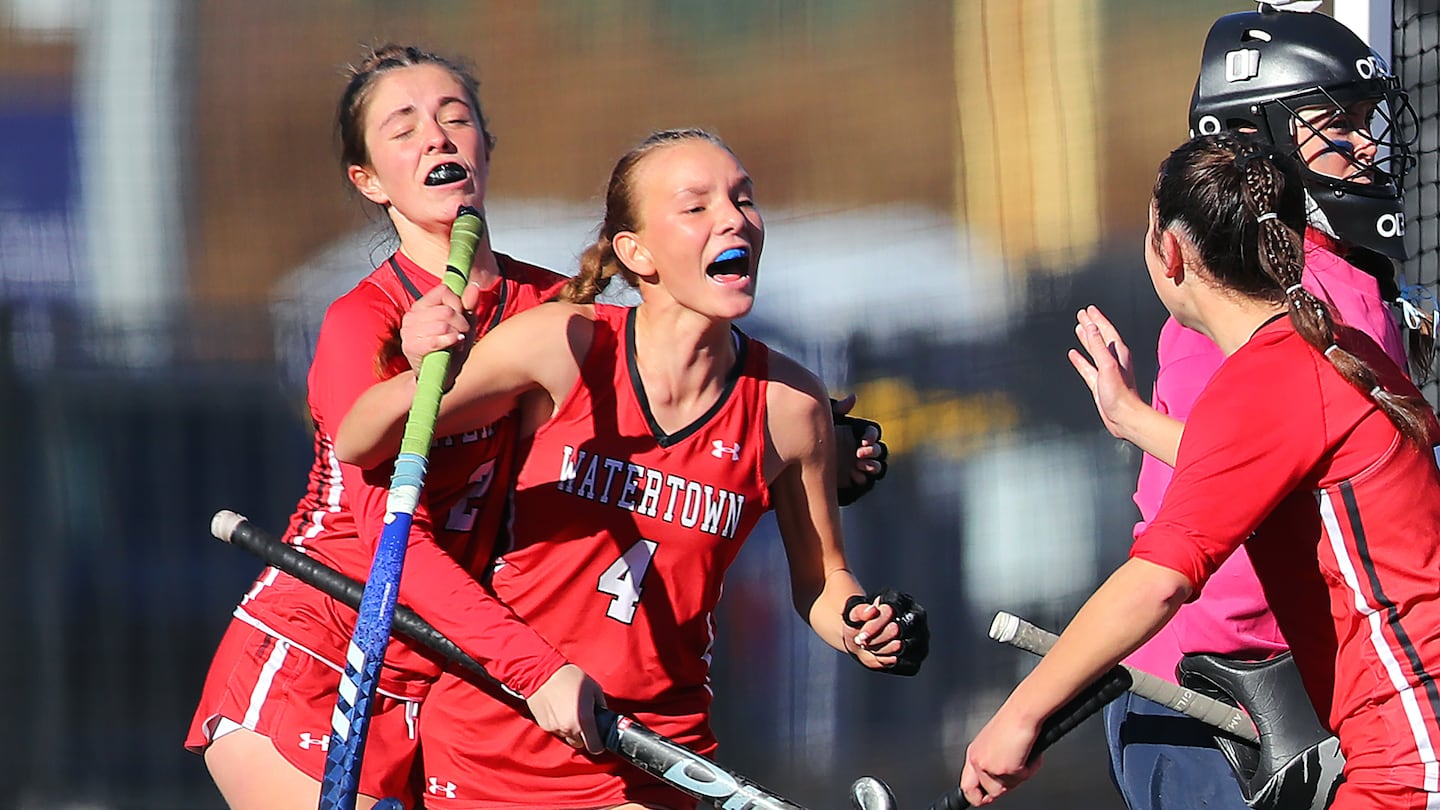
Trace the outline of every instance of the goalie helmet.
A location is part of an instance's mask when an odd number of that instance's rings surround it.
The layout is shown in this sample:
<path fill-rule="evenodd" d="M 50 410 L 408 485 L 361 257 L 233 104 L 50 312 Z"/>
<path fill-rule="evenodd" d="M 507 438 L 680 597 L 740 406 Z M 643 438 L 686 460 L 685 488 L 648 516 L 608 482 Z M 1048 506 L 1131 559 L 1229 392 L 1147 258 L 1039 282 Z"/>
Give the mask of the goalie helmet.
<path fill-rule="evenodd" d="M 1278 10 L 1263 2 L 1257 11 L 1228 14 L 1215 21 L 1207 36 L 1189 113 L 1191 135 L 1209 134 L 1228 129 L 1253 129 L 1260 137 L 1299 156 L 1298 141 L 1318 136 L 1328 151 L 1344 156 L 1348 169 L 1341 178 L 1304 168 L 1305 188 L 1318 207 L 1322 226 L 1343 241 L 1395 258 L 1405 258 L 1402 180 L 1415 162 L 1411 150 L 1418 128 L 1413 109 L 1383 60 L 1343 24 L 1321 13 Z M 1328 140 L 1318 127 L 1298 112 L 1306 108 L 1345 109 L 1356 102 L 1365 105 L 1370 127 L 1358 134 L 1374 146 L 1374 162 L 1357 158 L 1349 141 Z"/>

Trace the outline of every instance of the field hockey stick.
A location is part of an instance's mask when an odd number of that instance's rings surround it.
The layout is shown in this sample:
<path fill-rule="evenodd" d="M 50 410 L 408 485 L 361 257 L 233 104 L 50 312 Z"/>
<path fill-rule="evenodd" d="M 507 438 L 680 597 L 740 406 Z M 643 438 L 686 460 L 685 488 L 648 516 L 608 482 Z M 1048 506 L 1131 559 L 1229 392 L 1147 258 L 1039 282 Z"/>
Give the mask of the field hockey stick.
<path fill-rule="evenodd" d="M 346 660 L 332 723 L 332 736 L 325 763 L 319 810 L 353 810 L 356 803 L 367 725 L 390 632 L 412 520 L 425 479 L 429 451 L 450 359 L 449 351 L 433 351 L 423 358 L 389 489 L 384 527 L 376 549 Z M 442 282 L 457 295 L 463 294 L 484 223 L 476 209 L 461 205 L 451 229 L 450 250 Z"/>
<path fill-rule="evenodd" d="M 1150 674 L 1122 664 L 1129 671 L 1132 681 L 1130 692 L 1198 720 L 1243 740 L 1259 744 L 1259 735 L 1254 724 L 1244 712 L 1234 706 L 1169 682 Z M 1058 636 L 1010 613 L 1001 611 L 996 614 L 990 629 L 991 639 L 1043 656 L 1050 651 Z"/>
<path fill-rule="evenodd" d="M 742 808 L 758 810 L 801 810 L 805 809 L 704 757 L 689 750 L 628 717 L 598 707 L 596 716 L 606 749 L 631 764 L 690 795 L 723 808 Z M 222 510 L 212 518 L 211 531 L 217 538 L 249 551 L 265 562 L 353 608 L 361 604 L 366 587 L 362 583 L 287 545 L 232 511 Z M 393 614 L 394 633 L 405 637 L 491 684 L 499 683 L 475 659 L 408 607 L 396 604 Z M 851 790 L 854 810 L 893 810 L 893 798 L 886 803 L 889 791 L 881 781 L 868 777 L 857 780 Z"/>
<path fill-rule="evenodd" d="M 1131 684 L 1130 673 L 1117 666 L 1102 675 L 1060 708 L 1054 712 L 1043 722 L 1029 756 L 1032 762 L 1041 753 L 1126 691 Z M 958 810 L 971 807 L 958 785 L 931 805 L 930 810 Z"/>

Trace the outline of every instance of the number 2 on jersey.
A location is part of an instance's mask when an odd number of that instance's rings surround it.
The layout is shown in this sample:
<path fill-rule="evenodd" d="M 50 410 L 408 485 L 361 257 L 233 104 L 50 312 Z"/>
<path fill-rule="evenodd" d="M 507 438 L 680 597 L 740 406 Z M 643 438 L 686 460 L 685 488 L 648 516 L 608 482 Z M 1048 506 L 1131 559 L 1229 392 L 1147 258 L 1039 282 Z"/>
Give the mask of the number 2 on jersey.
<path fill-rule="evenodd" d="M 654 541 L 641 539 L 627 550 L 601 574 L 596 590 L 614 596 L 606 612 L 607 616 L 628 625 L 633 622 L 643 587 L 643 581 L 658 544 Z"/>
<path fill-rule="evenodd" d="M 473 528 L 479 511 L 479 504 L 488 494 L 494 478 L 495 459 L 489 459 L 476 467 L 469 478 L 467 488 L 448 513 L 445 530 L 455 532 L 468 532 Z"/>

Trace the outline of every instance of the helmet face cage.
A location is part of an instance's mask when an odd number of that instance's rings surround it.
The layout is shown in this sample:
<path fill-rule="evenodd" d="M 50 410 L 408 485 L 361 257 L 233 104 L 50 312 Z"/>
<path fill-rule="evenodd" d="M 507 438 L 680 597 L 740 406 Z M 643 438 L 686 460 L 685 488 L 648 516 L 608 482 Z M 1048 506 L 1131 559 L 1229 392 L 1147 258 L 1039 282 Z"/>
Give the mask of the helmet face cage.
<path fill-rule="evenodd" d="M 1262 105 L 1270 139 L 1276 145 L 1293 147 L 1292 155 L 1300 160 L 1308 185 L 1364 196 L 1400 200 L 1404 175 L 1414 168 L 1416 159 L 1412 151 L 1418 132 L 1418 120 L 1407 94 L 1389 76 L 1372 94 L 1358 96 L 1340 93 L 1321 87 Z M 1325 153 L 1336 154 L 1344 159 L 1347 167 L 1343 174 L 1333 175 L 1314 171 L 1301 157 L 1301 143 L 1317 142 Z M 1343 127 L 1352 125 L 1356 131 L 1342 140 L 1333 140 L 1324 132 L 1333 122 Z M 1357 158 L 1351 137 L 1359 137 L 1373 148 L 1373 161 Z"/>
<path fill-rule="evenodd" d="M 1301 160 L 1306 188 L 1329 227 L 1340 240 L 1396 258 L 1404 257 L 1402 199 L 1403 177 L 1416 163 L 1411 149 L 1419 132 L 1416 114 L 1385 63 L 1345 26 L 1324 14 L 1278 10 L 1262 4 L 1259 11 L 1227 14 L 1215 22 L 1207 37 L 1189 114 L 1192 134 L 1207 134 L 1229 129 L 1245 128 L 1301 159 L 1301 143 L 1313 158 L 1322 155 L 1340 156 L 1343 161 L 1327 160 L 1331 173 L 1317 172 Z"/>

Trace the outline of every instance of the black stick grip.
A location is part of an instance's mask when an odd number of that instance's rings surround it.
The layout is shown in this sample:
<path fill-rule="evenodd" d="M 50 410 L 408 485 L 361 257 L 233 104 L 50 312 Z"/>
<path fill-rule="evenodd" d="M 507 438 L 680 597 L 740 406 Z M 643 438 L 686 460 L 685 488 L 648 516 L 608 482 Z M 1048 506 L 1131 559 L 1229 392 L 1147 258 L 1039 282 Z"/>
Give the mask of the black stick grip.
<path fill-rule="evenodd" d="M 365 590 L 363 583 L 342 573 L 280 541 L 242 516 L 224 509 L 212 518 L 212 532 L 217 538 L 248 551 L 279 570 L 291 575 L 353 609 L 358 610 Z M 440 655 L 447 661 L 498 686 L 497 682 L 480 663 L 408 607 L 396 604 L 391 627 L 395 632 Z"/>
<path fill-rule="evenodd" d="M 1050 715 L 1042 725 L 1030 755 L 1031 760 L 1128 690 L 1131 684 L 1131 675 L 1122 666 L 1116 666 L 1092 683 L 1059 709 Z M 960 810 L 970 806 L 957 785 L 930 805 L 930 810 Z"/>

